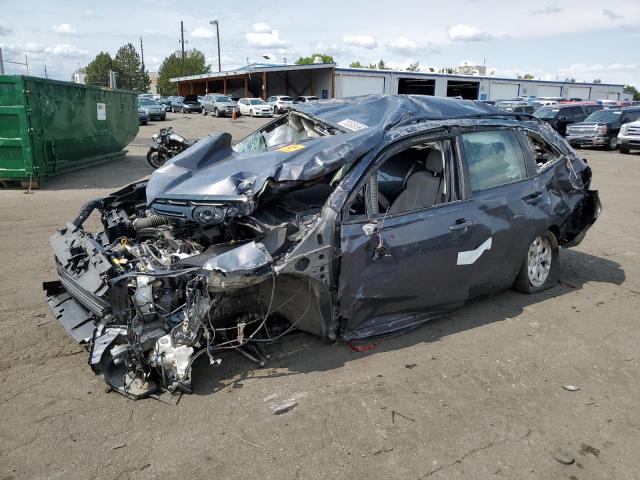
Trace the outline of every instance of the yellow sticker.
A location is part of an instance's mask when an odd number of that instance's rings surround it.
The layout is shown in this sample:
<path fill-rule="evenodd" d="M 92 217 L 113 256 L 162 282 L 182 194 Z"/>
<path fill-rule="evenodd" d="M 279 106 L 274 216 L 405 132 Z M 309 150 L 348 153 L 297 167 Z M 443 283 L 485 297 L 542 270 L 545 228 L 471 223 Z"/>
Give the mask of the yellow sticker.
<path fill-rule="evenodd" d="M 288 153 L 292 152 L 305 148 L 303 145 L 297 144 L 292 144 L 279 148 L 278 151 Z"/>

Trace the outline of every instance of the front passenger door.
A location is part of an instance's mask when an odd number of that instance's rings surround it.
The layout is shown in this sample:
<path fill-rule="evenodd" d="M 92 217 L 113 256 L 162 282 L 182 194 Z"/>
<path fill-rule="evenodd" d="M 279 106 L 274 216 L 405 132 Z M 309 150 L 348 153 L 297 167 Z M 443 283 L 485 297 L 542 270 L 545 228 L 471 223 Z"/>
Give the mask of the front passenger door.
<path fill-rule="evenodd" d="M 341 336 L 348 339 L 381 334 L 411 326 L 459 306 L 468 298 L 468 268 L 491 247 L 490 219 L 470 201 L 460 197 L 460 165 L 450 138 L 422 139 L 401 141 L 378 156 L 372 169 L 361 178 L 345 207 L 341 226 L 340 315 L 342 319 Z M 441 169 L 431 160 L 440 157 Z M 404 166 L 399 172 L 398 164 Z"/>

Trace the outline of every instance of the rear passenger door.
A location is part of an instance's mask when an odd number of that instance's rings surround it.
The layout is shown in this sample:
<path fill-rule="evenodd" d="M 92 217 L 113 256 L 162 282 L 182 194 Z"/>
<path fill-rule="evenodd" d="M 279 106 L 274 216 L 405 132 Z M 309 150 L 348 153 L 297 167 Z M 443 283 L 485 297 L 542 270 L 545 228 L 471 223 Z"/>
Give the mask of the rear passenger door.
<path fill-rule="evenodd" d="M 484 213 L 490 220 L 491 248 L 474 262 L 473 267 L 468 269 L 470 294 L 474 296 L 509 287 L 521 265 L 524 253 L 535 232 L 536 224 L 531 221 L 532 205 L 541 199 L 542 193 L 529 178 L 531 167 L 528 163 L 524 150 L 525 146 L 519 133 L 511 129 L 488 129 L 461 134 L 459 143 L 463 153 L 466 194 L 478 210 Z"/>

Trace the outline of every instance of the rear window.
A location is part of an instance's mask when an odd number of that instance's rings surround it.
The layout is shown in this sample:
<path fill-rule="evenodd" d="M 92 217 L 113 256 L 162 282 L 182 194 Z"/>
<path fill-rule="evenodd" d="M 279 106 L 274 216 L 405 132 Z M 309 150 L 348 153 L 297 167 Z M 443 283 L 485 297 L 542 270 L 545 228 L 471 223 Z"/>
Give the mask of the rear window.
<path fill-rule="evenodd" d="M 293 101 L 292 97 L 287 96 L 283 96 L 278 98 L 282 101 Z"/>

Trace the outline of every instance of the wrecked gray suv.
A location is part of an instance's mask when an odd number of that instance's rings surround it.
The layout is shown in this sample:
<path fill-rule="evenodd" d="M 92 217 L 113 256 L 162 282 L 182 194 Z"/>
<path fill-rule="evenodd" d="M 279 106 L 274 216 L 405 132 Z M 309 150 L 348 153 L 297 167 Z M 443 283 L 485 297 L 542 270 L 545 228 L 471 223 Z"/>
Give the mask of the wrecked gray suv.
<path fill-rule="evenodd" d="M 578 244 L 601 211 L 597 192 L 590 190 L 591 170 L 550 126 L 532 117 L 505 112 L 483 103 L 422 96 L 368 96 L 301 105 L 234 144 L 227 133 L 213 133 L 154 172 L 148 181 L 141 181 L 84 205 L 77 218 L 50 237 L 60 280 L 44 283 L 51 311 L 74 339 L 88 346 L 90 365 L 111 387 L 132 398 L 190 391 L 192 364 L 203 356 L 216 365 L 223 350 L 235 350 L 260 363 L 266 362 L 265 346 L 296 328 L 331 341 L 361 339 L 409 329 L 461 306 L 469 298 L 509 287 L 529 293 L 552 287 L 558 278 L 559 247 Z M 93 233 L 83 229 L 83 222 L 97 209 L 104 229 Z"/>

